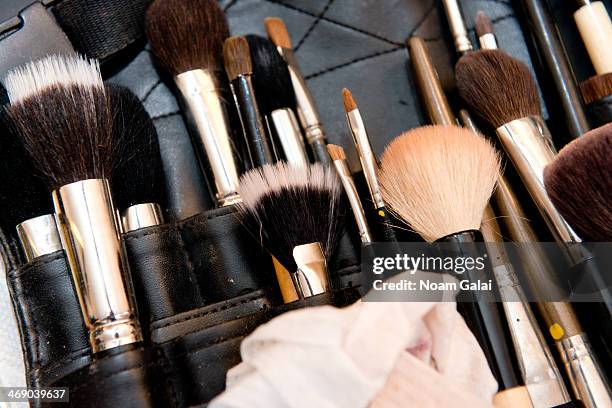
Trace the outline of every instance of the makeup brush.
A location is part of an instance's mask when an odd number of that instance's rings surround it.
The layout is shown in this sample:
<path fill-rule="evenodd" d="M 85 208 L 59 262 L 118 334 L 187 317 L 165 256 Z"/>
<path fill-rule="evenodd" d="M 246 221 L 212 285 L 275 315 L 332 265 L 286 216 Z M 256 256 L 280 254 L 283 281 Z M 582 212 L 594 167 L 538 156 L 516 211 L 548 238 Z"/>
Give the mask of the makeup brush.
<path fill-rule="evenodd" d="M 596 75 L 584 81 L 580 84 L 580 88 L 585 104 L 589 105 L 601 100 L 611 95 L 612 95 L 612 73 L 606 73 L 604 74 Z"/>
<path fill-rule="evenodd" d="M 327 147 L 331 158 L 342 183 L 354 216 L 362 243 L 368 244 L 372 242 L 372 238 L 358 192 L 346 160 L 346 156 L 343 147 L 336 145 L 328 144 Z"/>
<path fill-rule="evenodd" d="M 296 99 L 288 67 L 272 42 L 266 38 L 255 35 L 247 35 L 246 38 L 249 44 L 253 65 L 253 83 L 261 111 L 266 118 L 267 126 L 271 133 L 278 141 L 279 147 L 277 155 L 293 165 L 306 167 L 310 163 L 299 124 L 294 112 L 296 108 Z"/>
<path fill-rule="evenodd" d="M 491 20 L 486 13 L 482 11 L 478 11 L 475 17 L 475 28 L 481 49 L 497 49 L 498 47 Z"/>
<path fill-rule="evenodd" d="M 275 161 L 263 123 L 256 98 L 252 80 L 253 70 L 248 41 L 243 37 L 232 37 L 225 40 L 223 51 L 226 72 L 229 78 L 232 91 L 236 105 L 251 159 L 251 165 L 257 167 L 267 164 L 271 164 Z"/>
<path fill-rule="evenodd" d="M 143 228 L 163 224 L 163 210 L 167 205 L 164 172 L 156 130 L 152 121 L 138 97 L 127 88 L 114 84 L 106 85 L 113 122 L 114 155 L 112 177 L 110 181 L 114 201 L 122 217 L 124 232 L 128 232 Z"/>
<path fill-rule="evenodd" d="M 329 288 L 327 262 L 334 251 L 340 238 L 343 225 L 344 206 L 341 183 L 334 168 L 316 164 L 305 168 L 292 166 L 282 162 L 246 172 L 241 178 L 240 191 L 243 201 L 238 207 L 239 214 L 243 223 L 263 245 L 289 273 L 299 300 L 327 292 Z"/>
<path fill-rule="evenodd" d="M 111 111 L 97 62 L 78 56 L 52 56 L 16 69 L 7 75 L 5 82 L 11 104 L 6 113 L 14 124 L 34 164 L 44 177 L 52 195 L 62 243 L 67 257 L 94 353 L 143 340 L 135 311 L 134 302 L 119 235 L 120 231 L 117 221 L 108 181 L 112 175 L 114 146 Z"/>
<path fill-rule="evenodd" d="M 314 100 L 308 88 L 299 68 L 298 64 L 293 52 L 291 39 L 284 23 L 280 18 L 269 17 L 264 20 L 269 39 L 276 45 L 278 51 L 287 63 L 290 73 L 291 79 L 297 98 L 297 104 L 298 116 L 305 133 L 306 139 L 312 150 L 316 160 L 326 165 L 330 165 L 331 161 L 326 146 L 325 132 L 321 124 Z"/>
<path fill-rule="evenodd" d="M 397 239 L 390 216 L 382 196 L 377 176 L 378 166 L 378 162 L 375 154 L 371 146 L 368 134 L 364 123 L 356 102 L 351 93 L 346 87 L 342 92 L 347 121 L 356 148 L 373 205 L 374 211 L 373 218 L 376 222 L 378 232 L 383 241 L 388 242 L 397 242 Z"/>
<path fill-rule="evenodd" d="M 560 151 L 558 155 L 544 170 L 544 181 L 547 193 L 557 208 L 569 223 L 573 226 L 580 236 L 591 242 L 608 242 L 612 241 L 612 160 L 612 123 L 588 132 L 583 136 L 567 145 Z"/>
<path fill-rule="evenodd" d="M 604 4 L 602 1 L 581 0 L 574 0 L 578 7 L 574 13 L 574 18 L 582 39 L 588 52 L 589 56 L 597 74 L 600 75 L 608 73 L 612 73 L 612 51 L 608 45 L 608 43 L 612 37 L 612 22 Z"/>
<path fill-rule="evenodd" d="M 222 206 L 234 204 L 240 200 L 237 193 L 238 175 L 236 152 L 232 145 L 224 95 L 227 80 L 221 71 L 223 41 L 230 35 L 226 19 L 217 1 L 213 0 L 155 0 L 147 10 L 146 31 L 152 51 L 160 65 L 173 76 L 175 84 L 182 99 L 185 114 L 192 128 L 192 137 L 200 156 L 200 163 L 214 189 L 213 194 L 218 205 Z"/>
<path fill-rule="evenodd" d="M 472 243 L 483 241 L 479 230 L 484 212 L 500 173 L 499 157 L 488 141 L 468 130 L 455 126 L 426 126 L 405 133 L 395 138 L 386 148 L 382 156 L 379 177 L 382 194 L 392 211 L 426 240 L 447 243 L 461 255 L 482 256 Z M 504 323 L 495 303 L 483 296 L 478 297 L 472 292 L 465 292 L 470 301 L 462 304 L 465 318 L 477 338 L 502 389 L 511 388 L 519 385 L 513 365 L 511 347 L 505 336 Z M 467 271 L 467 279 L 471 282 L 476 282 L 473 271 Z M 491 279 L 485 271 L 480 279 Z"/>
<path fill-rule="evenodd" d="M 455 48 L 458 54 L 462 55 L 472 50 L 473 47 L 469 37 L 467 29 L 465 25 L 461 8 L 457 0 L 443 0 L 443 4 L 451 34 L 453 36 Z"/>

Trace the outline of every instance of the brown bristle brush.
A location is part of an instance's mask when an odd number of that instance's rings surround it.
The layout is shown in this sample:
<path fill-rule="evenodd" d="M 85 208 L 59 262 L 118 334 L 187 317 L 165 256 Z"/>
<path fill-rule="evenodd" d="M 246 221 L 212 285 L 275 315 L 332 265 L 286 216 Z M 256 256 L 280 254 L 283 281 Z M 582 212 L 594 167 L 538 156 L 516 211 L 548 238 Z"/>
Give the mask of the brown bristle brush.
<path fill-rule="evenodd" d="M 240 191 L 243 201 L 238 207 L 240 218 L 245 225 L 261 243 L 289 273 L 299 300 L 327 292 L 329 285 L 327 270 L 327 263 L 334 252 L 343 230 L 345 205 L 342 193 L 342 186 L 335 169 L 317 164 L 306 167 L 295 167 L 282 162 L 274 165 L 268 165 L 250 171 L 241 176 Z"/>
<path fill-rule="evenodd" d="M 475 25 L 475 29 L 479 42 L 481 49 L 497 49 L 498 47 L 497 40 L 495 36 L 493 25 L 491 20 L 486 13 L 482 11 L 478 11 L 475 17 L 474 21 Z"/>
<path fill-rule="evenodd" d="M 382 156 L 379 176 L 383 197 L 396 215 L 429 242 L 441 242 L 457 246 L 462 255 L 482 256 L 474 246 L 467 243 L 482 242 L 482 237 L 479 231 L 485 209 L 493 192 L 500 173 L 500 160 L 498 154 L 488 141 L 470 130 L 455 126 L 426 126 L 409 131 L 395 138 L 386 148 Z M 512 388 L 519 385 L 512 358 L 512 350 L 505 333 L 506 324 L 495 304 L 488 299 L 476 298 L 467 291 L 468 302 L 461 304 L 463 314 L 479 342 L 502 389 Z M 475 281 L 472 272 L 468 272 L 467 280 Z M 483 279 L 491 279 L 487 272 Z"/>
<path fill-rule="evenodd" d="M 585 104 L 589 105 L 609 96 L 612 95 L 612 72 L 594 76 L 580 83 L 580 88 Z"/>
<path fill-rule="evenodd" d="M 182 100 L 184 113 L 190 124 L 192 136 L 202 169 L 208 180 L 217 204 L 223 206 L 234 204 L 240 200 L 237 190 L 238 178 L 238 165 L 237 152 L 232 144 L 230 124 L 228 120 L 226 98 L 227 80 L 223 70 L 222 57 L 223 43 L 229 36 L 228 24 L 224 14 L 216 0 L 157 0 L 152 3 L 147 12 L 146 23 L 146 33 L 157 62 L 172 75 Z"/>
<path fill-rule="evenodd" d="M 51 56 L 16 69 L 7 75 L 5 82 L 11 104 L 7 109 L 7 115 L 13 123 L 34 164 L 44 176 L 52 196 L 62 244 L 72 273 L 75 288 L 81 305 L 84 322 L 89 332 L 91 345 L 94 353 L 142 340 L 127 268 L 109 182 L 112 176 L 116 150 L 111 109 L 97 61 L 77 56 Z"/>

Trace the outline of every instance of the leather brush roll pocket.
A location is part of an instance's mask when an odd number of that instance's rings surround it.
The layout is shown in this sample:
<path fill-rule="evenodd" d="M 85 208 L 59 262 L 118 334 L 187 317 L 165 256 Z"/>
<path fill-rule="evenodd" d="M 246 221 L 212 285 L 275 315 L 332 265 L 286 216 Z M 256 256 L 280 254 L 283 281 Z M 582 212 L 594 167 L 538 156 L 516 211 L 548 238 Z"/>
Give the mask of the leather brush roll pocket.
<path fill-rule="evenodd" d="M 51 254 L 45 255 L 18 269 L 10 271 L 7 276 L 20 334 L 27 372 L 28 382 L 31 386 L 46 385 L 53 379 L 61 376 L 87 361 L 91 352 L 88 340 L 88 334 L 83 322 L 81 311 L 63 250 Z"/>
<path fill-rule="evenodd" d="M 240 342 L 259 325 L 269 320 L 271 306 L 264 291 L 257 291 L 157 321 L 151 324 L 151 341 L 162 352 L 172 383 L 176 385 L 175 398 L 179 406 L 189 406 L 206 403 L 224 390 L 227 371 L 240 362 Z"/>

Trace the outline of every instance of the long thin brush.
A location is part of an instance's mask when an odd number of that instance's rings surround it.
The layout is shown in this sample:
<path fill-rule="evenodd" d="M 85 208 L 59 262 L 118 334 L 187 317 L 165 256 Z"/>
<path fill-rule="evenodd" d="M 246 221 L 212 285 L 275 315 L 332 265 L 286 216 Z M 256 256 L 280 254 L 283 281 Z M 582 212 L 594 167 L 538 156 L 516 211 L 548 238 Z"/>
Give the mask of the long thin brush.
<path fill-rule="evenodd" d="M 140 341 L 142 337 L 137 319 L 125 263 L 108 180 L 112 177 L 115 146 L 113 136 L 111 111 L 97 62 L 77 56 L 51 56 L 12 71 L 6 76 L 5 83 L 11 103 L 6 112 L 18 131 L 31 158 L 45 178 L 52 195 L 63 247 L 66 253 L 81 306 L 84 322 L 89 331 L 91 348 L 96 352 Z"/>
<path fill-rule="evenodd" d="M 305 168 L 279 163 L 246 172 L 241 178 L 240 191 L 243 201 L 238 208 L 242 220 L 256 237 L 260 237 L 262 245 L 284 266 L 291 276 L 295 290 L 301 299 L 326 292 L 329 287 L 327 272 L 327 261 L 333 253 L 339 240 L 343 225 L 344 204 L 342 197 L 342 186 L 334 168 L 327 167 L 317 164 Z"/>
<path fill-rule="evenodd" d="M 374 152 L 371 146 L 367 131 L 357 104 L 350 91 L 345 87 L 342 92 L 347 121 L 356 148 L 373 204 L 374 212 L 372 219 L 375 220 L 377 234 L 384 242 L 397 242 L 397 238 L 394 230 L 392 221 L 381 194 L 377 176 L 378 166 L 378 161 Z"/>
<path fill-rule="evenodd" d="M 386 148 L 382 156 L 379 178 L 384 199 L 395 213 L 427 241 L 455 243 L 463 241 L 461 252 L 471 251 L 465 243 L 482 241 L 479 231 L 484 210 L 487 205 L 500 173 L 499 157 L 489 142 L 469 130 L 454 126 L 427 126 L 404 133 L 393 140 Z M 464 304 L 464 313 L 485 353 L 502 389 L 511 388 L 519 384 L 513 367 L 511 347 L 505 337 L 504 324 L 495 304 L 483 298 Z M 470 272 L 469 280 L 475 281 Z"/>
<path fill-rule="evenodd" d="M 309 160 L 300 126 L 294 112 L 296 108 L 296 97 L 293 87 L 289 70 L 286 63 L 277 50 L 275 45 L 266 38 L 255 35 L 246 35 L 251 53 L 253 65 L 253 84 L 258 97 L 262 113 L 265 117 L 271 134 L 278 142 L 277 156 L 282 158 L 292 165 L 305 167 L 309 165 Z"/>
<path fill-rule="evenodd" d="M 251 157 L 252 165 L 258 167 L 267 164 L 271 164 L 275 161 L 259 110 L 252 80 L 253 69 L 248 42 L 245 37 L 232 37 L 225 40 L 223 51 L 226 72 L 230 80 L 231 87 L 238 112 Z"/>
<path fill-rule="evenodd" d="M 306 139 L 311 148 L 316 159 L 320 162 L 326 165 L 330 165 L 331 161 L 326 146 L 325 132 L 321 124 L 314 100 L 307 86 L 294 55 L 290 36 L 284 23 L 280 18 L 269 17 L 264 20 L 269 39 L 276 45 L 278 51 L 285 60 L 288 66 L 297 99 L 298 116 L 305 132 Z"/>
<path fill-rule="evenodd" d="M 146 31 L 152 50 L 159 64 L 172 75 L 184 106 L 184 112 L 191 126 L 193 139 L 200 158 L 200 164 L 209 181 L 213 186 L 213 194 L 218 205 L 222 206 L 234 204 L 240 200 L 237 191 L 238 177 L 237 154 L 231 143 L 231 133 L 227 115 L 225 97 L 226 79 L 222 72 L 222 50 L 224 40 L 229 37 L 228 25 L 224 14 L 216 0 L 156 0 L 149 7 L 146 20 Z"/>
<path fill-rule="evenodd" d="M 491 20 L 486 13 L 482 11 L 478 11 L 475 17 L 475 28 L 481 49 L 498 49 L 497 40 L 493 29 L 493 25 Z"/>

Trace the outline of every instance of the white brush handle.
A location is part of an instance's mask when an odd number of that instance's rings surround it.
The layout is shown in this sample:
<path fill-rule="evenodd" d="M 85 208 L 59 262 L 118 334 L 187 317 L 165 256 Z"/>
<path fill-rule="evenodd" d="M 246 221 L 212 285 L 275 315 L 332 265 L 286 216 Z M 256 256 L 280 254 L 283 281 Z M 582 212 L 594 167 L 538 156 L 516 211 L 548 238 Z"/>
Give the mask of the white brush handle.
<path fill-rule="evenodd" d="M 600 75 L 607 73 L 612 72 L 612 48 L 609 43 L 612 39 L 612 23 L 604 4 L 600 0 L 587 5 L 583 6 L 573 14 L 581 36 L 597 74 Z"/>

